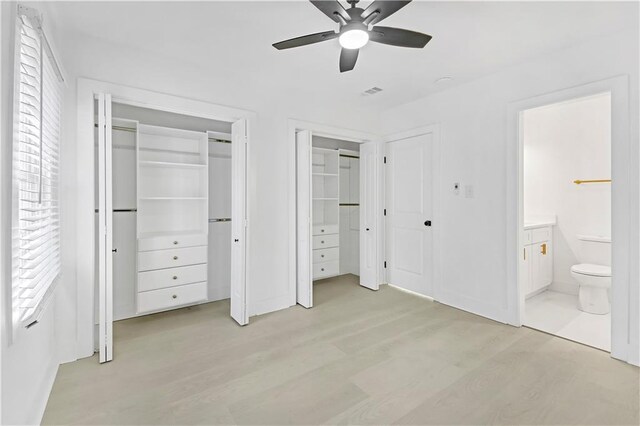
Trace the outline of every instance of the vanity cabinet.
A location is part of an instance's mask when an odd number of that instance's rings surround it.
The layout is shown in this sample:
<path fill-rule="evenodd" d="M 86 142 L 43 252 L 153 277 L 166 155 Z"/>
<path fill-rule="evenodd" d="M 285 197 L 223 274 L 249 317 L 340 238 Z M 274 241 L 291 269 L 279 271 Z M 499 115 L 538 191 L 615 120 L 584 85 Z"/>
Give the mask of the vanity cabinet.
<path fill-rule="evenodd" d="M 539 228 L 525 229 L 524 234 L 524 246 L 522 251 L 521 284 L 526 297 L 536 294 L 550 285 L 553 280 L 552 231 L 551 225 Z"/>

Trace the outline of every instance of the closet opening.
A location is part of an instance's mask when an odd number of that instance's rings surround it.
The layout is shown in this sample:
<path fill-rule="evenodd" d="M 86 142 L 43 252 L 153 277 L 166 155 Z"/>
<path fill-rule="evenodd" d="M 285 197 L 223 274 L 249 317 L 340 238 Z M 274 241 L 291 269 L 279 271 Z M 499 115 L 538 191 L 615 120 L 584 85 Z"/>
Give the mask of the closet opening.
<path fill-rule="evenodd" d="M 377 291 L 379 283 L 377 274 L 378 270 L 376 227 L 377 201 L 376 161 L 380 159 L 373 155 L 379 148 L 374 142 L 341 139 L 338 135 L 317 134 L 310 130 L 298 130 L 295 134 L 296 146 L 296 273 L 295 302 L 307 308 L 329 301 L 333 295 L 356 291 L 362 286 Z"/>
<path fill-rule="evenodd" d="M 360 243 L 359 238 L 360 197 L 359 192 L 359 150 L 361 144 L 318 136 L 312 136 L 312 155 L 311 174 L 312 188 L 312 259 L 313 269 L 312 274 L 314 290 L 320 285 L 357 285 L 359 280 Z"/>
<path fill-rule="evenodd" d="M 101 354 L 101 362 L 111 360 L 111 349 L 102 357 L 104 338 L 112 344 L 111 321 L 121 321 L 177 309 L 192 310 L 211 309 L 212 313 L 220 308 L 228 312 L 231 289 L 232 215 L 232 123 L 113 102 L 101 109 L 98 99 L 95 104 L 95 111 L 110 110 L 110 126 L 97 114 L 95 122 L 95 263 L 96 277 L 94 298 L 95 306 L 95 343 Z M 162 317 L 150 316 L 145 322 L 146 326 Z M 224 306 L 201 306 L 213 301 Z M 99 138 L 101 126 L 105 128 L 105 138 Z"/>

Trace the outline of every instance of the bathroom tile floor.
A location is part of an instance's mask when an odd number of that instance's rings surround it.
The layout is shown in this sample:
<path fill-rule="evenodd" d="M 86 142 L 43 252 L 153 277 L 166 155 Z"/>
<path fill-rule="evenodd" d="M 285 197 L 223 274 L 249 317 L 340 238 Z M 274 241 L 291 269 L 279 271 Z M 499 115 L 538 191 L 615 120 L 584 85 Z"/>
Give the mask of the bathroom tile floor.
<path fill-rule="evenodd" d="M 525 325 L 529 327 L 610 352 L 611 332 L 611 314 L 599 315 L 586 313 L 579 310 L 577 306 L 577 295 L 571 295 L 548 290 L 526 300 L 525 309 Z"/>

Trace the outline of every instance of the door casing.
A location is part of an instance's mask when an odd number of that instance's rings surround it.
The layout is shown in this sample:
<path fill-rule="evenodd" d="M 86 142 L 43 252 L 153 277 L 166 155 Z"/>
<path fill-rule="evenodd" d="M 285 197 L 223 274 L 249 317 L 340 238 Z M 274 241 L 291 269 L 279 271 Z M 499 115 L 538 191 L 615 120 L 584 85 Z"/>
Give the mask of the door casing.
<path fill-rule="evenodd" d="M 633 187 L 630 176 L 629 82 L 627 76 L 618 76 L 514 102 L 508 105 L 507 118 L 507 195 L 506 216 L 507 254 L 506 322 L 515 326 L 522 326 L 524 319 L 525 295 L 521 288 L 520 277 L 522 267 L 520 253 L 523 246 L 524 212 L 524 144 L 522 115 L 525 110 L 607 92 L 611 93 L 612 205 L 612 254 L 611 321 L 611 356 L 635 365 L 640 365 L 640 321 L 631 319 L 630 303 L 638 301 L 637 286 L 635 295 L 630 284 L 631 269 L 635 262 L 630 258 L 631 248 L 631 204 Z"/>

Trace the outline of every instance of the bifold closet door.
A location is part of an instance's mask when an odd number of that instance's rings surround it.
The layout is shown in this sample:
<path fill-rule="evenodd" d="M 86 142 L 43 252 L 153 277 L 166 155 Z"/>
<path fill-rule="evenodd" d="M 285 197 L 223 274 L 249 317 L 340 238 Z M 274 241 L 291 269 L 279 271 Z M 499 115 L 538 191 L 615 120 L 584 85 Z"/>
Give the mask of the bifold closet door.
<path fill-rule="evenodd" d="M 246 118 L 232 123 L 232 210 L 231 214 L 232 224 L 231 263 L 231 280 L 230 287 L 231 298 L 230 302 L 231 308 L 231 317 L 242 326 L 248 324 L 248 314 L 246 302 L 246 227 L 247 223 L 246 206 L 246 186 L 247 182 L 246 175 L 247 171 L 246 158 L 248 135 L 247 123 Z"/>
<path fill-rule="evenodd" d="M 296 133 L 296 148 L 297 210 L 297 303 L 307 308 L 311 308 L 313 304 L 312 255 L 311 242 L 311 215 L 312 205 L 311 157 L 312 135 L 310 131 L 304 130 Z"/>
<path fill-rule="evenodd" d="M 112 158 L 112 134 L 111 95 L 99 93 L 97 97 L 98 103 L 98 198 L 98 240 L 99 244 L 98 255 L 98 267 L 99 280 L 98 292 L 99 327 L 98 335 L 99 359 L 100 363 L 111 361 L 113 356 L 113 241 Z"/>
<path fill-rule="evenodd" d="M 380 212 L 379 203 L 379 187 L 378 182 L 380 161 L 381 163 L 380 145 L 374 142 L 369 142 L 361 145 L 360 150 L 360 285 L 373 290 L 379 290 L 378 271 L 380 267 L 378 257 L 378 237 L 380 230 L 378 225 Z"/>

